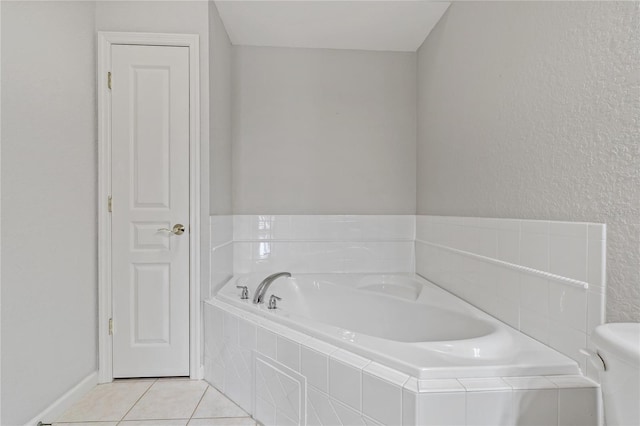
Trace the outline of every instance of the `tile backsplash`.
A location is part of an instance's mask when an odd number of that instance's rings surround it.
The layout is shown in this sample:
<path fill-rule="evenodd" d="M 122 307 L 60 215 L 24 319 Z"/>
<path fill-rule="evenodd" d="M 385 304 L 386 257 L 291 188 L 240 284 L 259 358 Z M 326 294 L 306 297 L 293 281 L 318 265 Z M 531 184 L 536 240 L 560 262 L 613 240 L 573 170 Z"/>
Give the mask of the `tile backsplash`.
<path fill-rule="evenodd" d="M 604 224 L 465 217 L 394 215 L 237 215 L 211 217 L 211 295 L 234 274 L 257 272 L 269 273 L 285 270 L 295 273 L 350 272 L 395 273 L 417 273 L 515 328 L 577 360 L 585 372 L 587 359 L 578 350 L 588 346 L 591 331 L 604 321 L 606 228 Z"/>
<path fill-rule="evenodd" d="M 416 273 L 426 278 L 515 328 L 569 356 L 579 362 L 584 372 L 586 368 L 586 358 L 578 351 L 588 346 L 590 334 L 596 326 L 604 322 L 606 228 L 605 224 L 484 218 L 430 216 L 416 216 Z"/>
<path fill-rule="evenodd" d="M 302 273 L 325 272 L 414 272 L 414 248 L 415 220 L 414 216 L 310 215 L 291 216 L 287 215 L 236 215 L 234 219 L 234 269 L 236 273 L 286 271 Z"/>

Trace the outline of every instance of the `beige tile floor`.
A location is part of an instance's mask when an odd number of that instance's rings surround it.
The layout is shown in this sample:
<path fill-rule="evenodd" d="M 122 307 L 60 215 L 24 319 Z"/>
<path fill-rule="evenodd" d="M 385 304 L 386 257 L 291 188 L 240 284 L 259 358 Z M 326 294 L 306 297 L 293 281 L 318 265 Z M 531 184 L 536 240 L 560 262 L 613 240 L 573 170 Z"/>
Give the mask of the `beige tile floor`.
<path fill-rule="evenodd" d="M 117 380 L 111 383 L 96 386 L 81 400 L 62 415 L 54 424 L 58 426 L 214 426 L 222 425 L 229 426 L 256 426 L 255 421 L 244 411 L 206 382 L 179 378 L 175 379 L 137 379 Z"/>

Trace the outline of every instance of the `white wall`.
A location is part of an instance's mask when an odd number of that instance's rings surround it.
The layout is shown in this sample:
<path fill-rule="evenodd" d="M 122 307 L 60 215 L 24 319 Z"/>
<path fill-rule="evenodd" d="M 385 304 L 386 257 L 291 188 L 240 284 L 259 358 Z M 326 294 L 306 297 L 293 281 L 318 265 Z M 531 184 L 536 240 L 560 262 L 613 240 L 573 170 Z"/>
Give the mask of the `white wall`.
<path fill-rule="evenodd" d="M 200 175 L 201 193 L 200 205 L 201 223 L 200 245 L 201 253 L 201 288 L 208 286 L 209 268 L 209 211 L 210 207 L 209 168 L 210 151 L 209 146 L 210 138 L 209 59 L 209 3 L 205 1 L 98 1 L 96 5 L 96 31 L 145 32 L 194 34 L 200 35 L 200 105 L 201 171 Z"/>
<path fill-rule="evenodd" d="M 640 320 L 640 131 L 638 121 L 640 114 L 640 3 L 633 2 L 455 2 L 430 34 L 418 53 L 418 214 L 501 217 L 599 222 L 606 223 L 608 232 L 608 321 Z"/>
<path fill-rule="evenodd" d="M 231 144 L 232 140 L 231 129 L 231 87 L 232 83 L 231 64 L 231 55 L 232 47 L 229 38 L 214 2 L 210 2 L 209 7 L 210 89 L 210 133 L 211 137 L 210 152 L 210 215 L 227 215 L 231 213 Z"/>
<path fill-rule="evenodd" d="M 2 425 L 23 424 L 97 369 L 97 244 L 96 203 L 97 156 L 95 126 L 95 79 L 94 4 L 86 2 L 2 2 L 2 165 L 2 222 L 1 249 L 3 257 L 2 272 Z"/>
<path fill-rule="evenodd" d="M 412 53 L 349 51 L 318 49 L 297 49 L 235 46 L 234 51 L 233 74 L 233 210 L 235 214 L 413 214 L 415 210 L 415 136 L 416 56 Z"/>

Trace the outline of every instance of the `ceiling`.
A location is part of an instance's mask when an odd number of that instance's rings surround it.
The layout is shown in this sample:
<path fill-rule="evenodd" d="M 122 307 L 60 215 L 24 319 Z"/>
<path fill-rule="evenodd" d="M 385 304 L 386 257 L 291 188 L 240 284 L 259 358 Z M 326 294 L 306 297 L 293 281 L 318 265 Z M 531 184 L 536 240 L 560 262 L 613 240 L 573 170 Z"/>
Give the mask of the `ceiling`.
<path fill-rule="evenodd" d="M 400 1 L 396 0 L 378 1 L 347 0 L 339 1 L 278 1 L 262 0 L 258 1 L 228 0 L 215 2 L 232 44 L 237 45 L 370 50 L 412 52 L 417 50 L 449 6 L 450 2 L 428 1 Z"/>

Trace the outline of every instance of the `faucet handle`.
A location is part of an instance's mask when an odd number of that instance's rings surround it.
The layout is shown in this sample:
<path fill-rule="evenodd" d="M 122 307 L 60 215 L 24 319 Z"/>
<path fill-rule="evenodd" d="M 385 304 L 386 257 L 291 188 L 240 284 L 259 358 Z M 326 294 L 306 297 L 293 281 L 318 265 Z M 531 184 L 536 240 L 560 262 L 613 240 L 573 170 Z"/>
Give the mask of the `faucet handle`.
<path fill-rule="evenodd" d="M 270 297 L 268 305 L 268 309 L 277 309 L 277 301 L 283 300 L 281 298 L 277 296 L 272 294 Z"/>
<path fill-rule="evenodd" d="M 249 298 L 249 294 L 247 286 L 236 286 L 236 288 L 241 289 L 242 289 L 241 295 L 241 299 L 244 300 Z"/>

